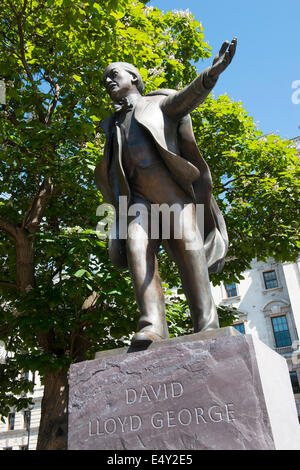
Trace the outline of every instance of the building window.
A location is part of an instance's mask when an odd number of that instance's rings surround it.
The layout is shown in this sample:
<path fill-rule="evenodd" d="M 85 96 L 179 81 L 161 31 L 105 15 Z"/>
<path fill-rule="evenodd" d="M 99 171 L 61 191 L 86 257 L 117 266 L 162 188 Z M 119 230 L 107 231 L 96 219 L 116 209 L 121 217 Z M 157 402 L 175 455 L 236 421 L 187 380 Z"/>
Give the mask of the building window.
<path fill-rule="evenodd" d="M 232 297 L 236 297 L 237 295 L 237 289 L 235 281 L 230 284 L 225 284 L 225 288 L 227 295 L 228 298 Z"/>
<path fill-rule="evenodd" d="M 273 317 L 271 318 L 273 329 L 276 345 L 276 347 L 281 347 L 290 346 L 292 343 L 286 317 L 285 315 L 281 315 L 283 316 Z"/>
<path fill-rule="evenodd" d="M 275 270 L 273 270 L 264 272 L 263 273 L 265 287 L 265 289 L 270 289 L 278 287 L 278 282 Z"/>
<path fill-rule="evenodd" d="M 29 410 L 25 410 L 24 413 L 24 428 L 27 430 L 31 429 L 30 428 L 31 415 L 31 411 Z"/>
<path fill-rule="evenodd" d="M 15 412 L 10 412 L 8 415 L 8 430 L 14 430 L 15 424 Z"/>
<path fill-rule="evenodd" d="M 300 393 L 300 387 L 298 379 L 297 374 L 296 372 L 290 372 L 290 377 L 292 385 L 293 391 L 294 394 L 299 393 Z"/>
<path fill-rule="evenodd" d="M 245 328 L 244 323 L 237 323 L 239 324 L 235 324 L 232 326 L 240 332 L 240 333 L 245 334 Z"/>

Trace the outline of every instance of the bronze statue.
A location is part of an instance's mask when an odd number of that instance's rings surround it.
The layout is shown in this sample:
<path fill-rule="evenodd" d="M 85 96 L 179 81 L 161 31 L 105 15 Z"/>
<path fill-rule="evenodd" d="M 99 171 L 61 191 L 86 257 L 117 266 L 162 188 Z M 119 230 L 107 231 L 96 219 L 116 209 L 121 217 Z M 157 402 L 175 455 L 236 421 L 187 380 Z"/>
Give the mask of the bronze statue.
<path fill-rule="evenodd" d="M 110 237 L 109 248 L 111 260 L 116 267 L 130 270 L 136 299 L 140 313 L 137 332 L 132 339 L 132 346 L 144 345 L 169 337 L 165 314 L 164 297 L 158 270 L 157 254 L 161 243 L 178 267 L 183 287 L 189 306 L 195 332 L 218 328 L 218 319 L 210 288 L 208 272 L 217 272 L 222 269 L 228 246 L 228 239 L 224 220 L 212 194 L 212 181 L 209 169 L 196 145 L 189 113 L 200 105 L 211 91 L 219 76 L 229 65 L 235 53 L 237 41 L 235 37 L 230 44 L 226 41 L 222 46 L 212 65 L 206 69 L 190 84 L 180 91 L 161 89 L 143 96 L 143 82 L 139 72 L 133 65 L 121 62 L 111 63 L 104 72 L 104 85 L 113 101 L 116 112 L 102 123 L 106 136 L 106 144 L 103 157 L 95 169 L 95 180 L 106 201 L 116 208 L 116 236 Z M 151 206 L 163 204 L 179 207 L 179 211 L 170 222 L 170 237 L 164 240 L 160 237 L 151 237 Z M 119 217 L 119 196 L 127 196 L 127 209 L 138 203 L 148 215 L 147 226 L 142 225 L 139 217 L 134 215 L 128 217 L 126 240 L 118 237 Z M 202 238 L 197 231 L 196 204 L 202 204 L 204 208 L 204 227 Z M 174 236 L 176 223 L 182 230 L 180 238 Z M 193 240 L 193 249 L 185 248 Z"/>

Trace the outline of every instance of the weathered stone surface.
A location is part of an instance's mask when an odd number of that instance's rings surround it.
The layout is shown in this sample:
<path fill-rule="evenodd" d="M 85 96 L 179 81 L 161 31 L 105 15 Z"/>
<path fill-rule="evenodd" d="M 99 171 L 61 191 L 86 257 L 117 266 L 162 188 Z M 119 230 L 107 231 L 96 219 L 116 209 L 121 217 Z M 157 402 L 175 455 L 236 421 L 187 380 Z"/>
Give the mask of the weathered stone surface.
<path fill-rule="evenodd" d="M 143 351 L 128 353 L 126 349 L 101 353 L 97 359 L 76 364 L 70 368 L 69 427 L 69 449 L 145 450 L 232 449 L 254 449 L 299 448 L 299 429 L 293 396 L 286 365 L 285 360 L 250 335 L 224 336 L 202 333 L 164 341 Z M 273 379 L 277 389 L 273 400 L 272 389 L 267 383 Z M 280 381 L 275 372 L 280 367 Z M 284 430 L 280 430 L 281 419 L 284 423 Z M 265 364 L 262 355 L 268 358 Z"/>

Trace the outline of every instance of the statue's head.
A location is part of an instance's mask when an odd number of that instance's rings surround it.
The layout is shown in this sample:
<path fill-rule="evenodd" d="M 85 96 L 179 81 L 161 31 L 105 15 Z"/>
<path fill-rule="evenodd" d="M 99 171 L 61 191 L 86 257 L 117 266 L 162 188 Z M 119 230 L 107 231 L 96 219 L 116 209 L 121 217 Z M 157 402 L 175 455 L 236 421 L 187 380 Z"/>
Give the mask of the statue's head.
<path fill-rule="evenodd" d="M 144 90 L 144 84 L 141 76 L 138 70 L 131 64 L 124 62 L 114 62 L 107 66 L 104 72 L 103 77 L 104 87 L 105 85 L 106 89 L 113 101 L 117 101 L 122 98 L 128 95 L 129 92 L 138 91 L 141 95 Z"/>

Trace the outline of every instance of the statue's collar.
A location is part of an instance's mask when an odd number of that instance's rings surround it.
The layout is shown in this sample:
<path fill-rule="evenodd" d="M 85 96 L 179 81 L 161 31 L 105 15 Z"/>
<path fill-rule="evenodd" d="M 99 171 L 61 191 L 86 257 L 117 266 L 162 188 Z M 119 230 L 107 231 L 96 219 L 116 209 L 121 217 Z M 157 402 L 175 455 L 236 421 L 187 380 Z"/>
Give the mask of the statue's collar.
<path fill-rule="evenodd" d="M 132 93 L 118 101 L 113 103 L 113 107 L 116 112 L 126 112 L 133 110 L 137 102 L 141 97 L 141 95 L 136 93 Z"/>
<path fill-rule="evenodd" d="M 134 108 L 134 104 L 126 97 L 123 98 L 117 102 L 114 102 L 112 105 L 116 113 L 126 113 L 130 111 Z"/>

